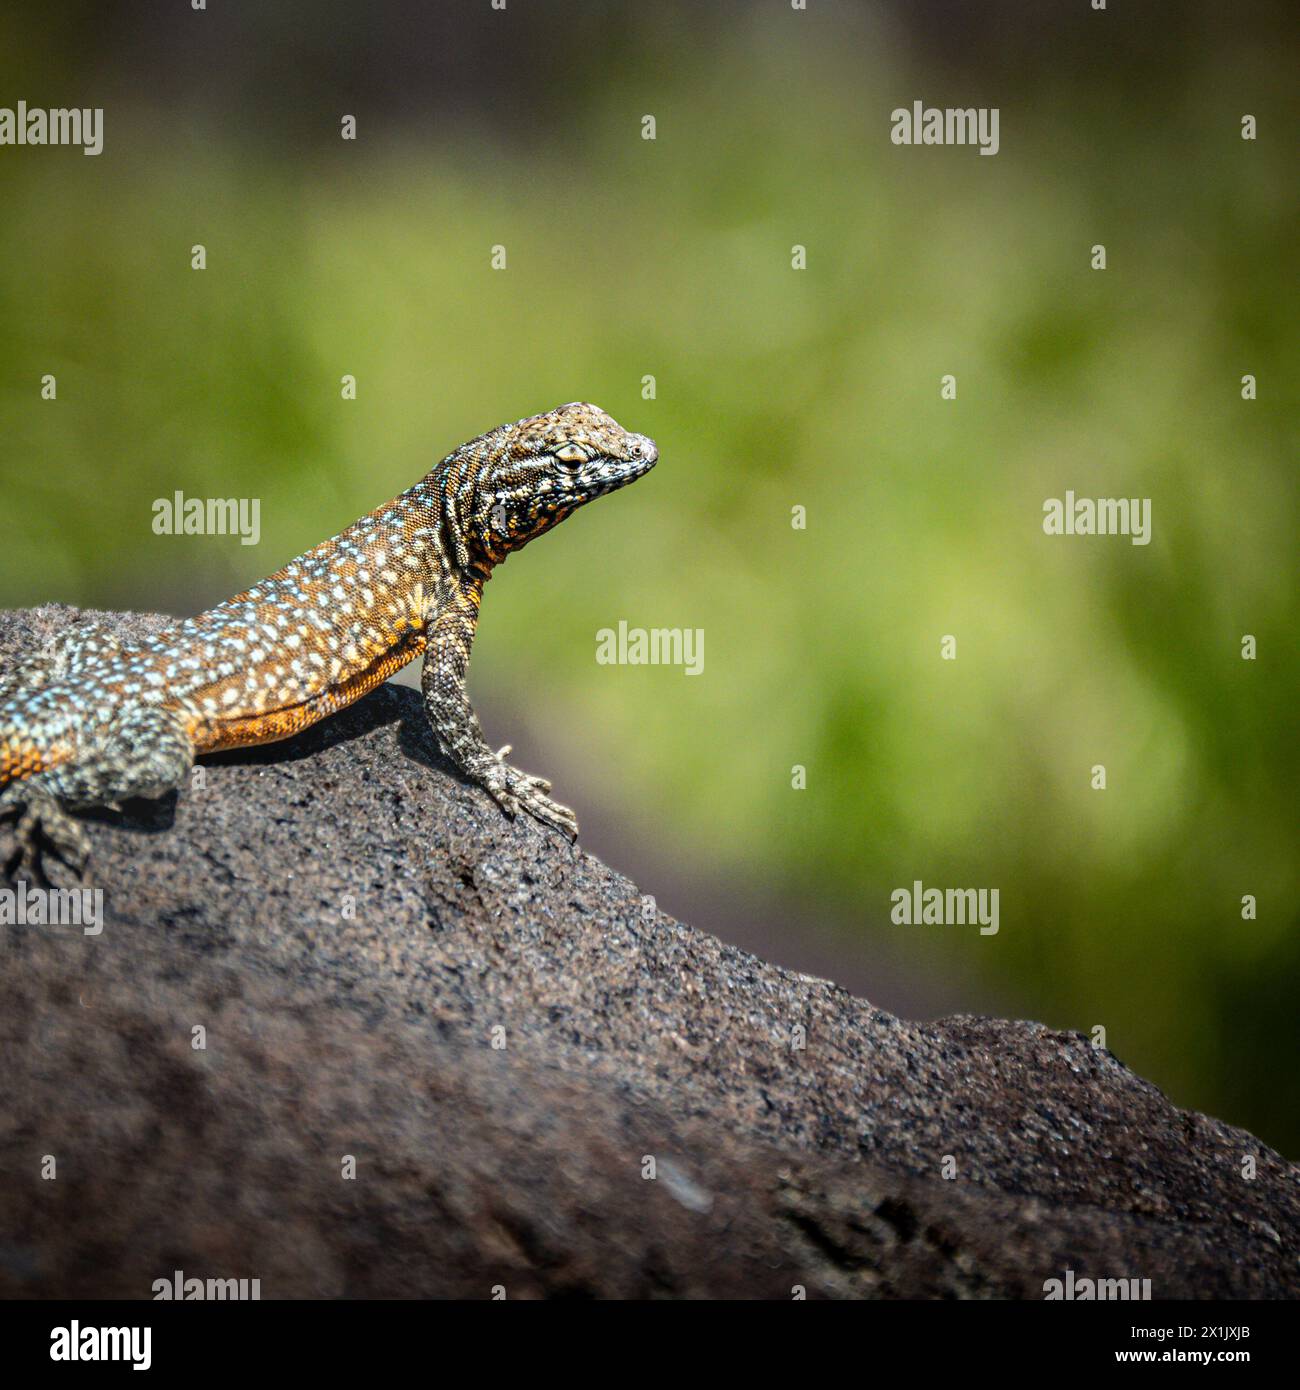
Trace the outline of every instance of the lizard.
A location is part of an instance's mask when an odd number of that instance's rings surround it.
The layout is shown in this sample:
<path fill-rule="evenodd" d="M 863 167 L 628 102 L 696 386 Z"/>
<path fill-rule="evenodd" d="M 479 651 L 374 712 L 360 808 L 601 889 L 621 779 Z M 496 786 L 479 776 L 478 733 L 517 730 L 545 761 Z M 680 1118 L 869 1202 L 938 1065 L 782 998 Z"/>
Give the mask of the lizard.
<path fill-rule="evenodd" d="M 522 810 L 576 840 L 574 811 L 550 799 L 551 783 L 520 771 L 487 744 L 465 684 L 483 591 L 496 566 L 584 505 L 645 475 L 659 459 L 654 440 L 626 430 L 594 404 L 572 403 L 490 430 L 455 449 L 412 487 L 234 597 L 194 617 L 177 620 L 150 640 L 126 643 L 101 624 L 78 624 L 0 677 L 0 820 L 13 823 L 13 844 L 4 869 L 43 875 L 46 853 L 84 876 L 90 841 L 71 811 L 179 790 L 199 754 L 283 740 L 350 704 L 422 655 L 422 700 L 439 747 L 468 780 L 486 789 L 510 819 Z"/>

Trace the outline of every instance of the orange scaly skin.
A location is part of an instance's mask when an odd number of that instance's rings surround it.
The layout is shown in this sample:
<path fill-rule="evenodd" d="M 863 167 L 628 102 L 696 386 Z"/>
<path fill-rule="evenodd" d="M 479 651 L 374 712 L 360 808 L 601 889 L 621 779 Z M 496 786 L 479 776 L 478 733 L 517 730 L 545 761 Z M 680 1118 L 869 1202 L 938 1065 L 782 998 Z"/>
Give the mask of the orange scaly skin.
<path fill-rule="evenodd" d="M 116 802 L 179 787 L 197 754 L 286 738 L 359 698 L 421 654 L 426 710 L 444 752 L 512 816 L 521 808 L 574 837 L 578 831 L 573 812 L 549 799 L 550 783 L 514 769 L 486 744 L 466 691 L 465 678 L 484 585 L 498 563 L 586 503 L 641 477 L 658 459 L 653 440 L 626 431 L 596 406 L 577 403 L 500 427 L 459 447 L 411 489 L 238 596 L 173 626 L 149 642 L 128 646 L 96 625 L 79 626 L 15 670 L 0 674 L 0 817 L 14 821 L 14 845 L 4 859 L 7 872 L 39 872 L 45 850 L 81 870 L 89 853 L 84 831 L 65 808 Z"/>

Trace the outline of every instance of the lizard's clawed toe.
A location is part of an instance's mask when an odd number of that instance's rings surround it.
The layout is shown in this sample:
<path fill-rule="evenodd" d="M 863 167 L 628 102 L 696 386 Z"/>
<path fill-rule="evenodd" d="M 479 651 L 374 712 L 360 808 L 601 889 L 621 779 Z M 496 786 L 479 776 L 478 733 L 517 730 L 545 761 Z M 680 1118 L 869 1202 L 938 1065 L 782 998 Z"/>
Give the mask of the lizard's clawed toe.
<path fill-rule="evenodd" d="M 49 793 L 33 787 L 11 784 L 0 796 L 0 822 L 13 821 L 8 843 L 0 851 L 0 866 L 11 881 L 25 880 L 41 885 L 56 886 L 49 871 L 55 861 L 71 872 L 75 883 L 83 882 L 90 855 L 89 841 L 83 828 Z"/>
<path fill-rule="evenodd" d="M 547 794 L 552 788 L 548 780 L 525 773 L 503 762 L 499 762 L 488 774 L 484 783 L 504 812 L 513 819 L 522 808 L 535 818 L 559 830 L 572 840 L 576 839 L 578 831 L 576 816 L 572 810 L 552 800 Z"/>
<path fill-rule="evenodd" d="M 575 814 L 571 809 L 554 801 L 535 789 L 529 796 L 521 799 L 521 804 L 537 819 L 559 830 L 571 840 L 577 840 L 578 826 Z"/>

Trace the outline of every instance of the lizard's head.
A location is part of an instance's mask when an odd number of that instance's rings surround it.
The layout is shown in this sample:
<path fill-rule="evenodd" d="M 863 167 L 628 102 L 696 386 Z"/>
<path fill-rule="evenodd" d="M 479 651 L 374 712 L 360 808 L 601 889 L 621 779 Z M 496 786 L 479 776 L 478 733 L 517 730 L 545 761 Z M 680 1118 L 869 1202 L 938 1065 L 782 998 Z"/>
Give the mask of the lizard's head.
<path fill-rule="evenodd" d="M 659 454 L 653 439 L 624 430 L 613 418 L 594 405 L 576 402 L 498 429 L 483 437 L 482 465 L 476 483 L 470 534 L 481 554 L 494 564 L 563 520 L 577 508 L 644 475 L 656 462 Z"/>

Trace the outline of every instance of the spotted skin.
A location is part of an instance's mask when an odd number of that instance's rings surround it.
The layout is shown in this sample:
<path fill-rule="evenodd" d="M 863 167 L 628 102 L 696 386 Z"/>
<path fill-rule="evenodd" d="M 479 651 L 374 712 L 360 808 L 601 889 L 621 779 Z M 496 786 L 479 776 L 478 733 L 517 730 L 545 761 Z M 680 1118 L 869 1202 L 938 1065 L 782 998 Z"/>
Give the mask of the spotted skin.
<path fill-rule="evenodd" d="M 423 654 L 422 689 L 428 716 L 442 749 L 469 778 L 486 788 L 510 817 L 523 810 L 573 836 L 578 832 L 574 812 L 549 799 L 550 783 L 518 771 L 487 744 L 468 698 L 465 680 L 484 587 L 496 565 L 588 502 L 644 476 L 658 459 L 654 441 L 626 431 L 595 405 L 575 403 L 492 430 L 458 448 L 415 486 L 239 595 L 196 617 L 178 621 L 151 640 L 128 645 L 98 625 L 80 625 L 13 670 L 0 671 L 0 820 L 12 823 L 12 846 L 2 853 L 8 874 L 41 873 L 48 851 L 80 873 L 88 856 L 87 836 L 66 808 L 114 804 L 134 796 L 156 796 L 181 785 L 197 754 L 284 739 L 358 699 Z"/>

